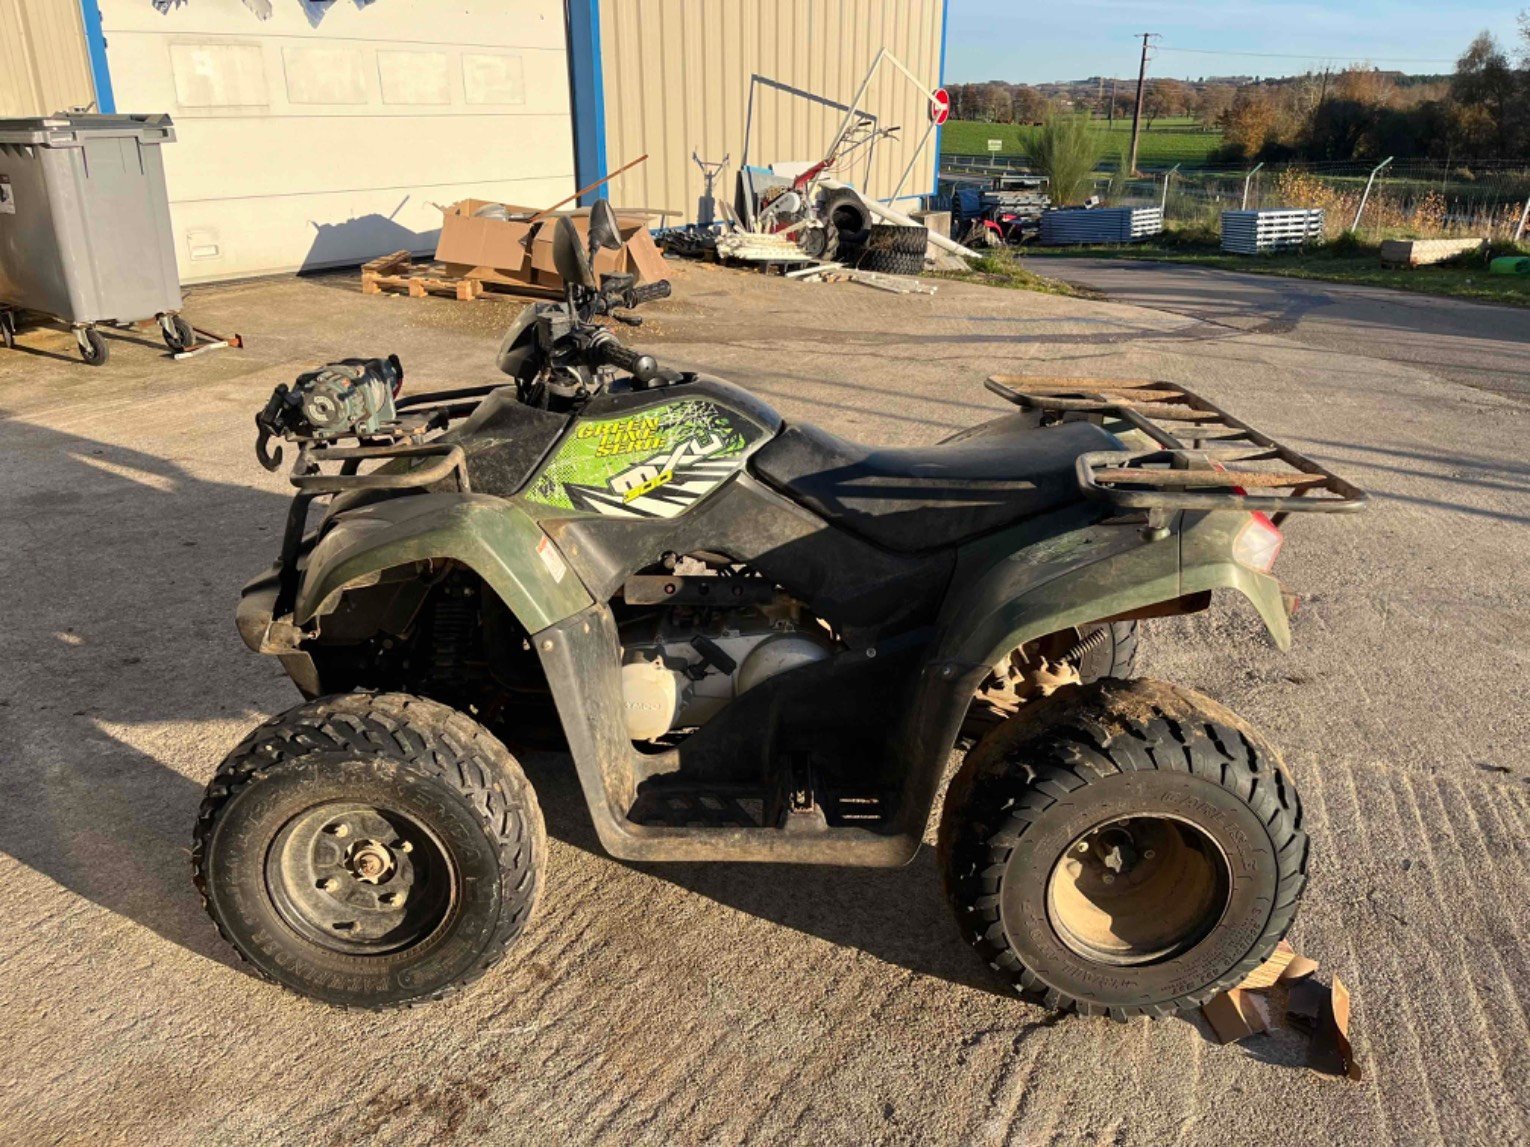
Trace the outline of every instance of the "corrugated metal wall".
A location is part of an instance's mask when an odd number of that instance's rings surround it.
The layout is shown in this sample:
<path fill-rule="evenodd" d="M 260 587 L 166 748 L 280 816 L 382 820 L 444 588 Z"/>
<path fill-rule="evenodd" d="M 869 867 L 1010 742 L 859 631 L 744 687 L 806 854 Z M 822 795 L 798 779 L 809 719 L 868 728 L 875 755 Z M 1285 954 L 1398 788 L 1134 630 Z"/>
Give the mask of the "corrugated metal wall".
<path fill-rule="evenodd" d="M 73 106 L 90 104 L 95 97 L 78 0 L 0 0 L 0 117 L 43 116 Z"/>
<path fill-rule="evenodd" d="M 732 159 L 716 195 L 731 202 L 734 177 L 742 155 L 750 76 L 753 72 L 848 104 L 877 51 L 885 46 L 931 89 L 938 86 L 944 0 L 600 0 L 608 166 L 613 169 L 647 151 L 648 162 L 612 182 L 611 198 L 618 204 L 676 211 L 669 223 L 693 220 L 704 180 L 691 158 L 693 149 L 706 160 Z M 929 125 L 926 97 L 895 68 L 884 63 L 861 105 L 886 125 L 901 124 L 899 139 L 879 141 L 870 173 L 860 161 L 838 174 L 877 198 L 890 195 Z M 749 160 L 754 165 L 821 158 L 840 122 L 841 113 L 780 93 L 757 87 Z M 928 193 L 933 182 L 936 158 L 933 134 L 901 193 Z"/>

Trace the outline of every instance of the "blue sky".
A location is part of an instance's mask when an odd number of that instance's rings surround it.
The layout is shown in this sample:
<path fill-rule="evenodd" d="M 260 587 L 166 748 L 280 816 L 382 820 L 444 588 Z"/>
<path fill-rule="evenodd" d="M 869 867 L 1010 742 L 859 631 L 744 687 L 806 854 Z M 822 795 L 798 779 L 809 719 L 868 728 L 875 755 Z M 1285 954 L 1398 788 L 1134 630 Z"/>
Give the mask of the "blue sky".
<path fill-rule="evenodd" d="M 1368 60 L 1381 67 L 1417 73 L 1445 72 L 1478 31 L 1488 28 L 1508 48 L 1516 38 L 1516 13 L 1530 2 L 1493 4 L 1437 0 L 1429 4 L 1404 0 L 1294 0 L 1288 4 L 1253 0 L 992 0 L 948 0 L 946 81 L 973 82 L 994 79 L 1036 83 L 1101 75 L 1135 78 L 1140 44 L 1132 36 L 1145 31 L 1162 33 L 1161 48 L 1149 65 L 1149 75 L 1197 78 L 1204 75 L 1287 75 Z M 1267 53 L 1262 58 L 1236 52 Z"/>

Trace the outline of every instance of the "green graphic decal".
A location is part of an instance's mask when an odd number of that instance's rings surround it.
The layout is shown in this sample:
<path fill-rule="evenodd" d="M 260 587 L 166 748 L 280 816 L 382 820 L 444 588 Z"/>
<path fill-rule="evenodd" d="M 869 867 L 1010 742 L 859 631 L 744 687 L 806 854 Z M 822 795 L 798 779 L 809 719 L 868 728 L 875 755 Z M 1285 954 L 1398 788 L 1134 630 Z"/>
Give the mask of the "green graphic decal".
<path fill-rule="evenodd" d="M 638 518 L 675 516 L 697 502 L 739 469 L 762 433 L 757 426 L 708 401 L 690 400 L 651 407 L 635 414 L 616 418 L 581 420 L 532 482 L 526 496 L 531 501 L 563 509 Z"/>

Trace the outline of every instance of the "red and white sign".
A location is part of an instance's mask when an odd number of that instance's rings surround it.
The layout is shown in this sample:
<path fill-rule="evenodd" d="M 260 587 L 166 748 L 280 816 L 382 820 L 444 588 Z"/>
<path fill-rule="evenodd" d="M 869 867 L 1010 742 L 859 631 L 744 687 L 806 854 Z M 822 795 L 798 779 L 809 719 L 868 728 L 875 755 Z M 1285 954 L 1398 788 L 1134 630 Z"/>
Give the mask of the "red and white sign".
<path fill-rule="evenodd" d="M 950 115 L 951 100 L 948 90 L 939 87 L 934 93 L 929 106 L 930 119 L 937 126 L 945 123 Z"/>

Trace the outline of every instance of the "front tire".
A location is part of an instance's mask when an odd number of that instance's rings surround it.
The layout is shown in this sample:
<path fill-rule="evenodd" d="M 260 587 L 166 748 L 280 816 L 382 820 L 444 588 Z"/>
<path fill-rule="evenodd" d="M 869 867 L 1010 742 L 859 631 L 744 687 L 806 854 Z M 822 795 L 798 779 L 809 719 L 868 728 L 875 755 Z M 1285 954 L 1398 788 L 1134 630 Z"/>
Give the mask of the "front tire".
<path fill-rule="evenodd" d="M 485 973 L 522 933 L 534 909 L 545 863 L 546 837 L 540 810 L 526 777 L 503 745 L 468 717 L 435 702 L 401 694 L 351 694 L 323 698 L 301 705 L 257 728 L 220 766 L 204 797 L 193 842 L 193 874 L 207 910 L 223 935 L 262 975 L 306 996 L 341 1006 L 376 1010 L 437 999 Z"/>
<path fill-rule="evenodd" d="M 1151 681 L 1108 680 L 1061 690 L 998 726 L 968 756 L 948 791 L 938 835 L 945 887 L 963 933 L 993 970 L 1022 997 L 1055 1009 L 1126 1018 L 1191 1010 L 1240 982 L 1269 955 L 1289 927 L 1305 884 L 1308 848 L 1299 798 L 1272 748 L 1231 712 L 1198 693 Z"/>

